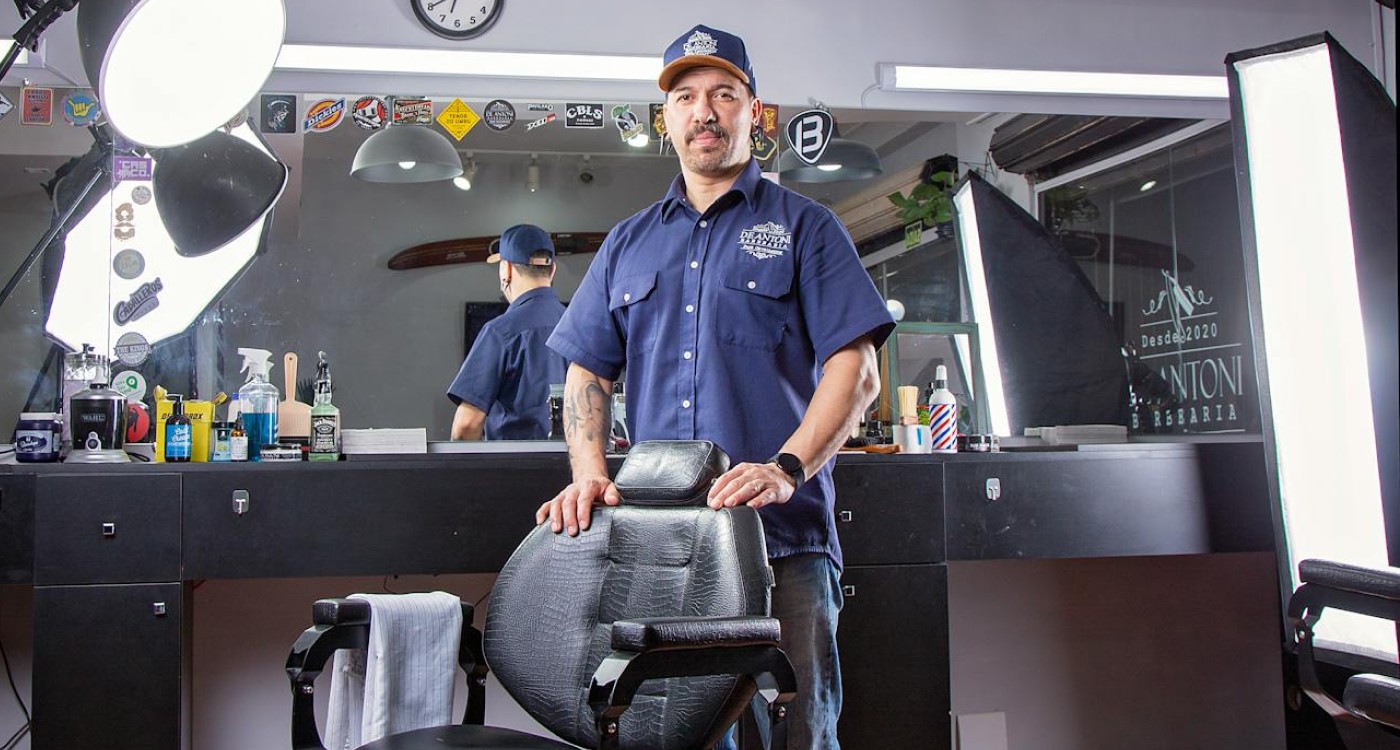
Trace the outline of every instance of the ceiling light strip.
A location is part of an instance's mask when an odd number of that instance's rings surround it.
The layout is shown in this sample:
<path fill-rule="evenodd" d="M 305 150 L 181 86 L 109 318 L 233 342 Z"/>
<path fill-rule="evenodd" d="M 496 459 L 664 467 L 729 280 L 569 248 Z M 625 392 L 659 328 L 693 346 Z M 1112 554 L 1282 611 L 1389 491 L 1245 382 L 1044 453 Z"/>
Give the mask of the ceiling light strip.
<path fill-rule="evenodd" d="M 275 69 L 331 72 L 409 74 L 497 77 L 610 80 L 655 82 L 663 65 L 660 57 L 572 54 L 557 54 L 431 49 L 284 44 Z"/>
<path fill-rule="evenodd" d="M 1208 76 L 1009 69 L 967 68 L 882 64 L 882 88 L 889 90 L 963 92 L 1010 94 L 1078 95 L 1226 100 L 1229 94 L 1225 76 Z"/>

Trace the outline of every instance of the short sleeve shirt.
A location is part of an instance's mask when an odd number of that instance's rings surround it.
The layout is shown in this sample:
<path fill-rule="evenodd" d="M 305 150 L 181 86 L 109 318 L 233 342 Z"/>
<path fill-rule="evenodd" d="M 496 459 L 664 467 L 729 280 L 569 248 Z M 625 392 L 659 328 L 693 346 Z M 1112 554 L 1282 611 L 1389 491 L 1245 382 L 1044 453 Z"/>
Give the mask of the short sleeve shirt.
<path fill-rule="evenodd" d="M 635 439 L 704 439 L 714 441 L 736 461 L 763 462 L 772 457 L 798 426 L 820 378 L 822 363 L 838 350 L 866 335 L 879 347 L 895 325 L 841 224 L 826 207 L 762 178 L 752 160 L 730 190 L 700 215 L 685 199 L 683 176 L 678 176 L 664 199 L 619 224 L 609 234 L 548 344 L 552 349 L 601 377 L 615 379 L 626 369 L 628 425 Z M 822 552 L 842 564 L 832 511 L 834 494 L 829 463 L 806 482 L 786 504 L 762 507 L 770 557 Z"/>
<path fill-rule="evenodd" d="M 549 435 L 550 419 L 548 401 L 550 384 L 563 384 L 567 364 L 563 358 L 548 348 L 545 342 L 565 310 L 552 288 L 542 287 L 522 293 L 502 314 L 483 327 L 448 391 L 448 397 L 456 404 L 469 403 L 487 414 L 484 431 L 487 440 L 546 439 Z"/>

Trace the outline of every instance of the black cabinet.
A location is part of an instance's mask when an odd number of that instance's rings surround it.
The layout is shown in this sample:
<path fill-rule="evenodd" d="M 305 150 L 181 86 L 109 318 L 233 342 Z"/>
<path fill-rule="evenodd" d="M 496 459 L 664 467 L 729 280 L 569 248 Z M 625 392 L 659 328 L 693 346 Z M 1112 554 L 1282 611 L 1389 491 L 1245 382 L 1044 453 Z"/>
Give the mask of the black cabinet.
<path fill-rule="evenodd" d="M 182 721 L 182 703 L 189 671 L 188 583 L 91 586 L 36 586 L 34 597 L 34 628 L 33 655 L 33 748 L 99 748 L 106 750 L 163 750 L 187 747 L 188 722 Z"/>
<path fill-rule="evenodd" d="M 947 600 L 948 586 L 946 565 L 898 565 L 894 566 L 851 566 L 844 569 L 841 581 L 845 598 L 837 634 L 843 681 L 844 705 L 837 730 L 842 747 L 857 749 L 865 748 L 939 750 L 951 747 Z"/>

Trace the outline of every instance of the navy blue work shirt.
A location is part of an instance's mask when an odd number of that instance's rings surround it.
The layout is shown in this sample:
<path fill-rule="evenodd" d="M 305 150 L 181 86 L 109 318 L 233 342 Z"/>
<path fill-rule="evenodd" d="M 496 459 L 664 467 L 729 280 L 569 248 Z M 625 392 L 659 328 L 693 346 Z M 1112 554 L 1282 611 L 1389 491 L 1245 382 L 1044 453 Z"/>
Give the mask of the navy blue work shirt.
<path fill-rule="evenodd" d="M 617 225 L 604 242 L 548 345 L 558 353 L 603 378 L 615 379 L 626 366 L 628 425 L 635 439 L 707 439 L 722 447 L 735 461 L 764 462 L 771 458 L 798 426 L 817 385 L 823 363 L 839 349 L 866 335 L 878 349 L 895 325 L 843 226 L 826 207 L 762 178 L 752 160 L 730 190 L 700 215 L 685 199 L 683 175 L 676 178 L 665 198 Z M 829 461 L 785 503 L 761 508 L 771 558 L 824 552 L 840 567 L 841 555 L 833 518 L 834 492 Z"/>
<path fill-rule="evenodd" d="M 549 437 L 550 419 L 548 404 L 549 385 L 564 383 L 567 362 L 547 347 L 546 340 L 566 310 L 551 287 L 540 287 L 526 292 L 517 297 L 504 313 L 484 325 L 448 391 L 448 397 L 456 404 L 466 402 L 486 413 L 484 436 L 489 440 L 545 439 Z"/>

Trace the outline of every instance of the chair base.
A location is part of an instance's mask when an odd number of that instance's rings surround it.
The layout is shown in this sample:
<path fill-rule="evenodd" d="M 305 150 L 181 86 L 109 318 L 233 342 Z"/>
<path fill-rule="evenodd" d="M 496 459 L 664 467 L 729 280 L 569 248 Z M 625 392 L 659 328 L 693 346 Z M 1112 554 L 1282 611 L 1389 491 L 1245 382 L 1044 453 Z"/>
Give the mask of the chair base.
<path fill-rule="evenodd" d="M 452 725 L 411 731 L 390 736 L 361 746 L 358 750 L 450 750 L 454 748 L 469 748 L 473 750 L 577 750 L 575 746 L 559 741 L 502 728 L 467 725 Z"/>

